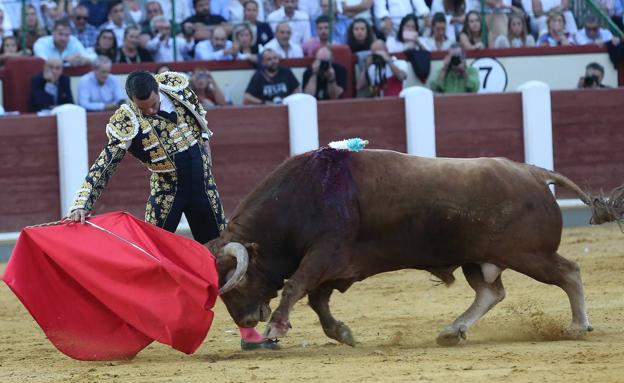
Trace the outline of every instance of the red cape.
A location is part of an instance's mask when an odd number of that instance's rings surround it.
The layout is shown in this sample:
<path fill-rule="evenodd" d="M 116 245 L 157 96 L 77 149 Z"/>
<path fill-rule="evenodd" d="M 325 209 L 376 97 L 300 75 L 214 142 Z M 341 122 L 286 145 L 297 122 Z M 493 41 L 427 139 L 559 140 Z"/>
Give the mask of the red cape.
<path fill-rule="evenodd" d="M 60 351 L 73 358 L 81 360 L 97 360 L 130 359 L 154 340 L 186 353 L 193 353 L 203 341 L 213 320 L 212 308 L 218 295 L 218 278 L 214 257 L 204 246 L 190 239 L 166 231 L 123 212 L 114 212 L 90 218 L 88 221 L 100 227 L 88 224 L 71 223 L 42 227 L 26 227 L 21 233 L 2 278 L 26 307 L 50 340 Z"/>

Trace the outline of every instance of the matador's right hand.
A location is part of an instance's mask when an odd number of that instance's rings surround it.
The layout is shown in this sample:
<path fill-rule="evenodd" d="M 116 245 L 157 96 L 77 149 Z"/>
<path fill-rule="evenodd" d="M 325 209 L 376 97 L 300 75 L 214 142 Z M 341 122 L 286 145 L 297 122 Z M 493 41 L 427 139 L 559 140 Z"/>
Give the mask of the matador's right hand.
<path fill-rule="evenodd" d="M 77 222 L 85 223 L 86 218 L 89 214 L 89 211 L 85 209 L 79 209 L 73 210 L 70 214 L 69 218 L 74 221 Z"/>

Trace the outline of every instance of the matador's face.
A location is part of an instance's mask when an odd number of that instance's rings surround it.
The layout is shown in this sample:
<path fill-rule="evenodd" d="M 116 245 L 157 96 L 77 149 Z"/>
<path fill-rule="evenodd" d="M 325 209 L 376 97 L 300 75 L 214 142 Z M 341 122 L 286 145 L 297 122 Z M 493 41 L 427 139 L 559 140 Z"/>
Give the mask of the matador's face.
<path fill-rule="evenodd" d="M 135 96 L 132 100 L 133 102 L 143 115 L 148 116 L 157 114 L 160 109 L 160 98 L 158 92 L 152 92 L 150 96 L 144 100 L 137 99 Z"/>

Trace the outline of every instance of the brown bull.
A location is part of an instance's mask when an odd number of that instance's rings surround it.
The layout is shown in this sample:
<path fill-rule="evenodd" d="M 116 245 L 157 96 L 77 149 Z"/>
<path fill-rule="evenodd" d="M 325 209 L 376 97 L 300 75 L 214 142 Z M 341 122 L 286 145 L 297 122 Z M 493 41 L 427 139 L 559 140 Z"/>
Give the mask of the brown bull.
<path fill-rule="evenodd" d="M 622 195 L 603 198 L 590 197 L 563 175 L 532 166 L 498 158 L 460 159 L 428 159 L 382 150 L 365 150 L 357 153 L 324 148 L 289 159 L 268 176 L 236 209 L 226 230 L 207 245 L 217 257 L 219 272 L 222 281 L 221 296 L 230 314 L 239 326 L 250 327 L 269 319 L 269 302 L 283 286 L 281 301 L 270 318 L 265 335 L 269 337 L 284 337 L 290 327 L 289 314 L 297 301 L 307 295 L 311 306 L 318 315 L 326 336 L 354 346 L 354 339 L 349 328 L 331 315 L 328 301 L 334 289 L 344 292 L 355 282 L 379 273 L 402 269 L 419 269 L 428 271 L 450 285 L 454 280 L 453 271 L 459 266 L 476 294 L 473 304 L 438 335 L 438 344 L 455 345 L 473 324 L 506 296 L 501 277 L 502 270 L 512 269 L 544 283 L 557 285 L 565 291 L 571 304 L 573 329 L 584 332 L 592 329 L 587 316 L 579 265 L 558 255 L 562 226 L 561 212 L 548 186 L 553 184 L 571 189 L 592 209 L 594 224 L 620 219 L 623 211 Z"/>

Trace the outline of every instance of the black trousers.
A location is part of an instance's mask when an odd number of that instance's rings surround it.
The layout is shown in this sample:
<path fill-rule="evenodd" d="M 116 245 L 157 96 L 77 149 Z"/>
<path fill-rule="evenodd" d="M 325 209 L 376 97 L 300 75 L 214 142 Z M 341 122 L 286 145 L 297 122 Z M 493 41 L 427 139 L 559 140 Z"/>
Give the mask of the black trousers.
<path fill-rule="evenodd" d="M 182 152 L 176 153 L 174 158 L 177 176 L 177 181 L 175 197 L 171 209 L 163 226 L 166 231 L 175 232 L 183 213 L 187 218 L 193 237 L 198 242 L 205 243 L 219 236 L 218 226 L 206 190 L 206 184 L 202 154 L 200 144 L 196 145 Z"/>

